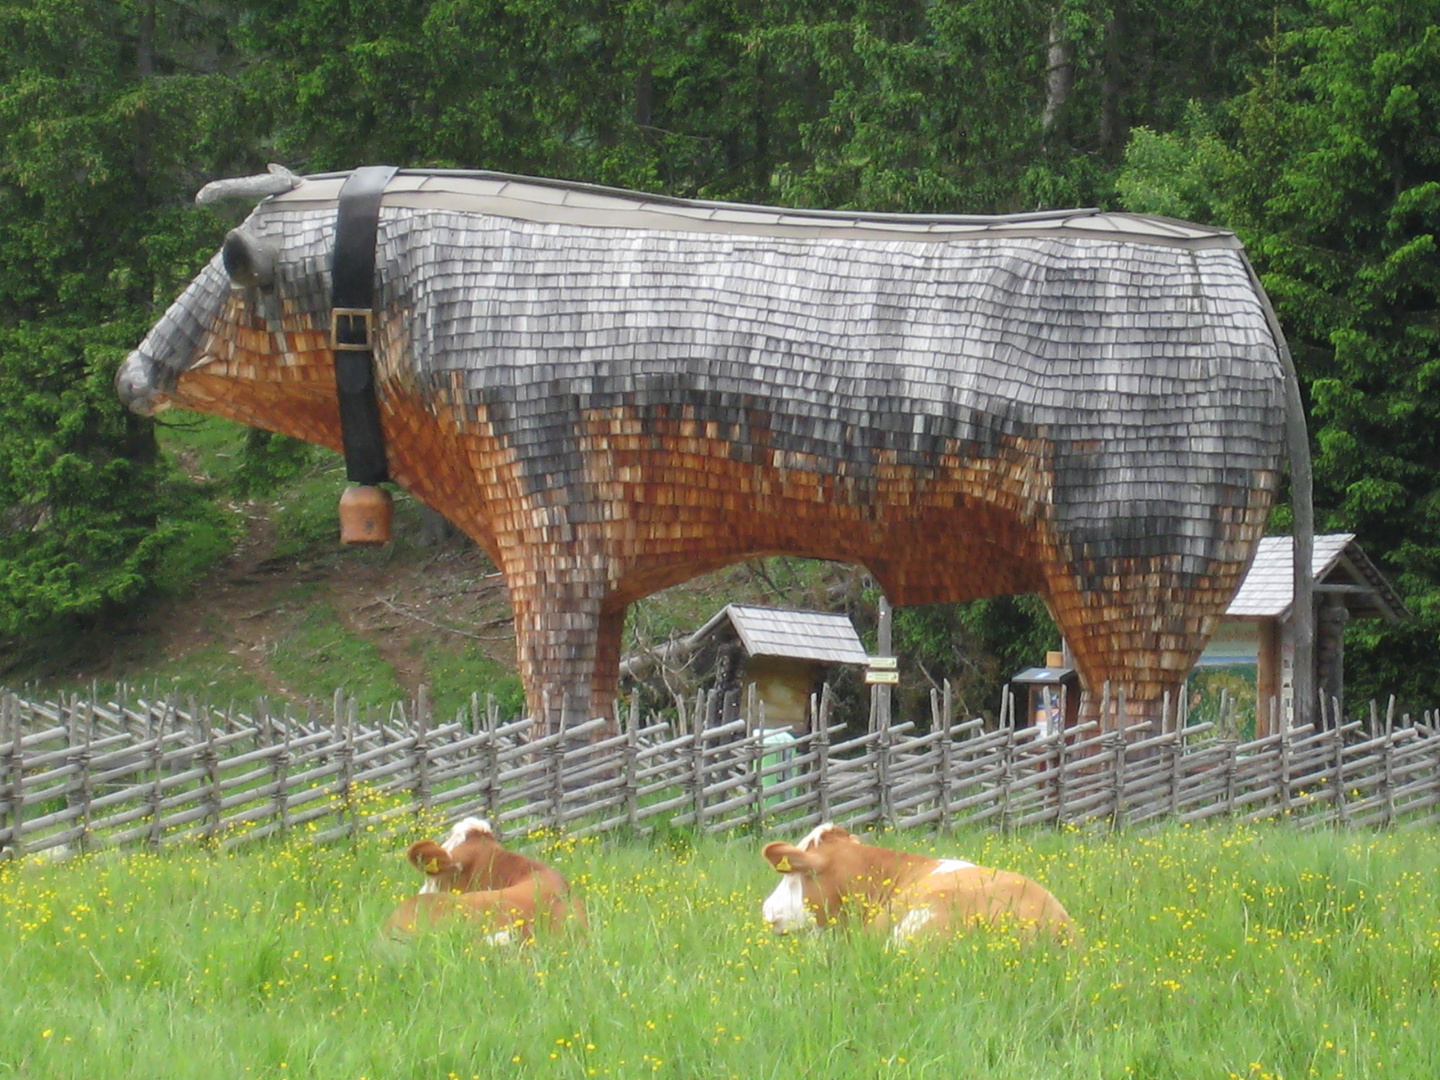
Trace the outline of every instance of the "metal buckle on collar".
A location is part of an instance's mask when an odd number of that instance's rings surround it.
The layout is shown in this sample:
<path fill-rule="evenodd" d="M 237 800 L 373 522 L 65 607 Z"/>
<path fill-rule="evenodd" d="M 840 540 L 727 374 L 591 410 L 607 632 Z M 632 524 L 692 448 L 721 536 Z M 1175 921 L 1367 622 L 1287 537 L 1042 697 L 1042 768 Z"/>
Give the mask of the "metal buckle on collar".
<path fill-rule="evenodd" d="M 332 350 L 336 351 L 371 352 L 371 340 L 373 313 L 370 309 L 350 308 L 333 308 L 331 312 L 330 340 Z M 342 340 L 342 336 L 347 339 L 355 340 Z"/>

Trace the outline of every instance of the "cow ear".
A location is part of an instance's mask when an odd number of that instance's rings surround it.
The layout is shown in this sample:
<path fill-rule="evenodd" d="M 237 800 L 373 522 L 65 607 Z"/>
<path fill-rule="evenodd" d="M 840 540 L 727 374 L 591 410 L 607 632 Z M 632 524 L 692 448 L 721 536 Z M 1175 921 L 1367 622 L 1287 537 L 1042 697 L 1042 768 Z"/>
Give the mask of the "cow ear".
<path fill-rule="evenodd" d="M 450 868 L 452 861 L 448 852 L 432 839 L 415 843 L 408 849 L 407 858 L 416 869 L 428 876 L 440 873 Z"/>
<path fill-rule="evenodd" d="M 813 854 L 806 852 L 791 844 L 779 841 L 768 843 L 762 850 L 762 855 L 778 872 L 785 873 L 802 871 L 807 872 L 819 870 L 818 863 Z"/>

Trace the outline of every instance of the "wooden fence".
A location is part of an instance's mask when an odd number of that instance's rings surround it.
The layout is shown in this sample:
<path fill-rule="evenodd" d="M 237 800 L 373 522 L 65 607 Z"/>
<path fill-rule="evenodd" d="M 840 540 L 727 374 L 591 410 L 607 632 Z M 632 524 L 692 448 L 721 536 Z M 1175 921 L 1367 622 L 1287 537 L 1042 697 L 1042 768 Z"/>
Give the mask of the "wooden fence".
<path fill-rule="evenodd" d="M 167 702 L 31 701 L 7 692 L 0 699 L 0 851 L 10 857 L 41 851 L 207 840 L 229 846 L 301 828 L 324 840 L 376 828 L 405 832 L 417 810 L 447 821 L 469 813 L 487 816 L 509 834 L 545 827 L 579 836 L 619 829 L 647 830 L 661 824 L 717 832 L 778 826 L 797 835 L 823 820 L 948 828 L 964 824 L 998 828 L 1202 820 L 1219 814 L 1249 820 L 1287 817 L 1303 825 L 1381 826 L 1440 819 L 1440 715 L 1413 723 L 1379 719 L 1300 728 L 1245 743 L 1218 737 L 1209 724 L 1156 733 L 1142 727 L 1101 733 L 1092 723 L 1052 738 L 1033 728 L 951 721 L 948 694 L 934 693 L 928 733 L 908 721 L 853 737 L 831 723 L 827 693 L 815 732 L 797 737 L 753 727 L 744 719 L 680 733 L 661 720 L 642 721 L 637 711 L 538 736 L 527 719 L 502 722 L 495 708 L 478 703 L 451 723 L 429 724 L 423 699 L 409 717 L 367 718 L 340 694 L 325 719 L 270 715 L 262 702 L 251 715 Z"/>

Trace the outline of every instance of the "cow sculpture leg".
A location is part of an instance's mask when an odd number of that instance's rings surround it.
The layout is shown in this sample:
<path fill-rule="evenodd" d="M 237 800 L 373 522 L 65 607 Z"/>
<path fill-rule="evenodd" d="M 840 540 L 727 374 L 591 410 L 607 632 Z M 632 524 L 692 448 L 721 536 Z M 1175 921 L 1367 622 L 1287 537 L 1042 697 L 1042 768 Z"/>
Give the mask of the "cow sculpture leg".
<path fill-rule="evenodd" d="M 618 686 L 618 672 L 625 608 L 606 610 L 602 597 L 588 595 L 585 585 L 564 587 L 532 588 L 520 586 L 512 590 L 518 666 L 527 694 L 527 706 L 532 717 L 543 717 L 544 731 L 554 731 L 562 722 L 568 727 L 598 716 L 611 717 Z"/>
<path fill-rule="evenodd" d="M 1193 587 L 1187 588 L 1180 574 L 1151 567 L 1135 574 L 1108 577 L 1109 589 L 1080 590 L 1073 575 L 1053 574 L 1047 599 L 1058 627 L 1069 646 L 1082 684 L 1079 722 L 1097 720 L 1103 729 L 1150 723 L 1153 734 L 1174 723 L 1180 693 L 1246 567 L 1242 562 L 1213 569 L 1204 595 L 1197 596 Z"/>

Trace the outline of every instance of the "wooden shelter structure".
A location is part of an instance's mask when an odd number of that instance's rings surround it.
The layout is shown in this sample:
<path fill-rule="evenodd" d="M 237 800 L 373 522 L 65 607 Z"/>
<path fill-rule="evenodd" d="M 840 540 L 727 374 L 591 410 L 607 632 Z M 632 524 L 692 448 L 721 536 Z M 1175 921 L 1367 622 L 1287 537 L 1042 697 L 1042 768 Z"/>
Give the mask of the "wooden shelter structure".
<path fill-rule="evenodd" d="M 1293 723 L 1295 702 L 1294 591 L 1293 577 L 1294 551 L 1292 537 L 1263 537 L 1258 547 L 1255 560 L 1200 659 L 1200 667 L 1255 664 L 1256 700 L 1256 737 L 1271 734 L 1277 722 Z M 1351 618 L 1381 618 L 1395 623 L 1409 615 L 1404 603 L 1350 533 L 1315 535 L 1311 566 L 1316 637 L 1314 684 L 1326 702 L 1344 702 L 1344 627 Z M 1271 715 L 1271 699 L 1277 703 L 1275 721 Z"/>
<path fill-rule="evenodd" d="M 1282 333 L 1237 237 L 1225 229 L 1117 212 L 1069 210 L 999 216 L 882 214 L 721 204 L 494 173 L 373 168 L 301 178 L 286 174 L 244 192 L 272 191 L 120 367 L 120 397 L 142 414 L 174 403 L 344 450 L 351 479 L 369 486 L 388 476 L 472 536 L 505 575 L 515 613 L 518 661 L 532 715 L 578 723 L 613 711 L 626 606 L 652 592 L 749 557 L 784 554 L 864 564 L 897 607 L 1024 592 L 1042 593 L 1071 646 L 1082 689 L 1081 715 L 1096 716 L 1104 683 L 1127 705 L 1105 723 L 1148 718 L 1187 675 L 1235 592 L 1262 532 L 1289 448 L 1299 543 L 1308 544 L 1309 458 L 1299 391 Z"/>
<path fill-rule="evenodd" d="M 716 688 L 728 709 L 738 705 L 742 694 L 753 684 L 766 728 L 789 728 L 796 736 L 811 729 L 810 700 L 819 691 L 828 673 L 837 667 L 865 667 L 869 658 L 848 615 L 732 604 L 724 607 L 686 640 L 691 650 L 709 652 Z"/>

